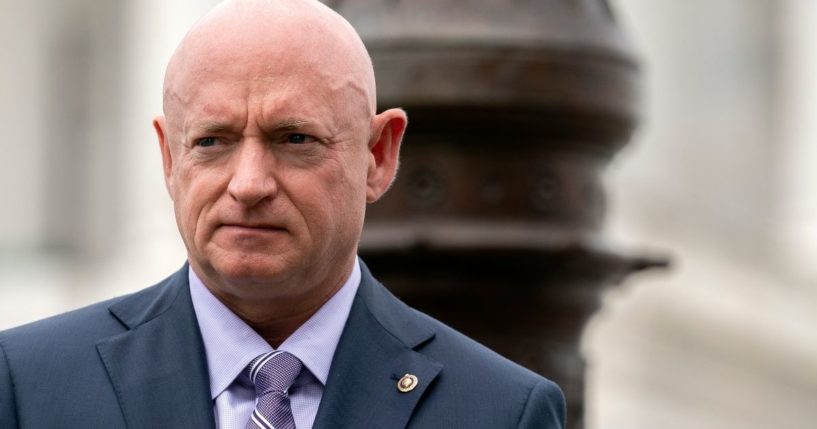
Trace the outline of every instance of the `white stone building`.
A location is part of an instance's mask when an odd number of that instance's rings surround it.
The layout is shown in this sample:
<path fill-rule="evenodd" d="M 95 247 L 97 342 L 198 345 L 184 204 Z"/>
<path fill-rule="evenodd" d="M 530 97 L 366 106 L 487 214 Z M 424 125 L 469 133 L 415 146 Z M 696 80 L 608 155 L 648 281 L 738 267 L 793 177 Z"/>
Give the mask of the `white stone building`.
<path fill-rule="evenodd" d="M 817 240 L 817 36 L 817 1 L 801 0 L 613 0 L 613 5 L 641 56 L 644 69 L 644 118 L 641 130 L 608 171 L 610 241 L 632 249 L 667 251 L 675 259 L 672 271 L 636 276 L 606 296 L 604 308 L 589 326 L 583 343 L 588 360 L 588 427 L 592 429 L 807 429 L 817 422 Z M 178 268 L 185 257 L 162 180 L 160 157 L 150 121 L 161 108 L 161 81 L 165 62 L 188 26 L 216 2 L 212 0 L 29 0 L 0 2 L 0 329 L 144 287 Z"/>

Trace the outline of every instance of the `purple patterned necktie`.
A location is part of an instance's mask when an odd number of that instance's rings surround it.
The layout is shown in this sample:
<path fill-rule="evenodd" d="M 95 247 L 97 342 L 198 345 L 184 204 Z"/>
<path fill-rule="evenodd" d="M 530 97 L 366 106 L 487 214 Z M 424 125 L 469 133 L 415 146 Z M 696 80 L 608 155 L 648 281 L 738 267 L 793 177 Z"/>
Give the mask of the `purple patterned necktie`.
<path fill-rule="evenodd" d="M 259 356 L 252 361 L 246 369 L 248 376 L 255 386 L 257 400 L 256 406 L 246 427 L 248 429 L 296 429 L 287 392 L 290 387 L 302 370 L 303 366 L 299 359 L 291 354 L 284 351 L 274 351 Z"/>

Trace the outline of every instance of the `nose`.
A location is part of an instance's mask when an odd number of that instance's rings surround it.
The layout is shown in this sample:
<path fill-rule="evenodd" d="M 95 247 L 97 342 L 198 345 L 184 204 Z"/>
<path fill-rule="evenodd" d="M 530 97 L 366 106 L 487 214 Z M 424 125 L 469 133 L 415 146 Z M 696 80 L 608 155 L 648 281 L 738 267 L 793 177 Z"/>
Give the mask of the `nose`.
<path fill-rule="evenodd" d="M 277 185 L 272 174 L 274 160 L 271 153 L 266 148 L 263 142 L 245 141 L 238 149 L 234 159 L 232 176 L 228 186 L 228 192 L 233 199 L 247 207 L 253 207 L 266 200 L 274 197 L 277 190 Z"/>

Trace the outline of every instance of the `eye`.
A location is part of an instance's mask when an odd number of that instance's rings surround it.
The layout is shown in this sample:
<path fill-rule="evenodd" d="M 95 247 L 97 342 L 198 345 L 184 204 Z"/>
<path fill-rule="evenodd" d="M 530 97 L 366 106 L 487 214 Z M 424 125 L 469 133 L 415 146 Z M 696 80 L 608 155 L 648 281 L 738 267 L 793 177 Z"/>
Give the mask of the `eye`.
<path fill-rule="evenodd" d="M 204 147 L 210 147 L 215 146 L 218 142 L 216 138 L 214 137 L 205 137 L 195 141 L 195 146 Z"/>
<path fill-rule="evenodd" d="M 309 143 L 315 140 L 314 138 L 305 134 L 294 133 L 286 135 L 286 142 L 293 144 L 302 144 Z"/>

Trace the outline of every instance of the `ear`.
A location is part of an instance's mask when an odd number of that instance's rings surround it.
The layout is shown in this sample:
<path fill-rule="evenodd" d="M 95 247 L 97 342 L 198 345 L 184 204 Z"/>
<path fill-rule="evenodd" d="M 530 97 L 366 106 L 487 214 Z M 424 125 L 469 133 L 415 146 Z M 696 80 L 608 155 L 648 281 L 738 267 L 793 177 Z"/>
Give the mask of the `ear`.
<path fill-rule="evenodd" d="M 390 109 L 375 116 L 372 120 L 372 132 L 369 144 L 369 150 L 371 154 L 367 177 L 367 202 L 371 203 L 377 200 L 386 192 L 396 176 L 399 159 L 399 152 L 402 140 L 407 124 L 407 114 L 401 109 Z"/>
<path fill-rule="evenodd" d="M 174 199 L 174 195 L 172 183 L 173 182 L 172 169 L 172 158 L 169 143 L 166 124 L 166 120 L 164 116 L 157 116 L 153 121 L 153 126 L 157 135 L 161 153 L 163 165 L 163 171 L 166 187 L 171 198 Z"/>

